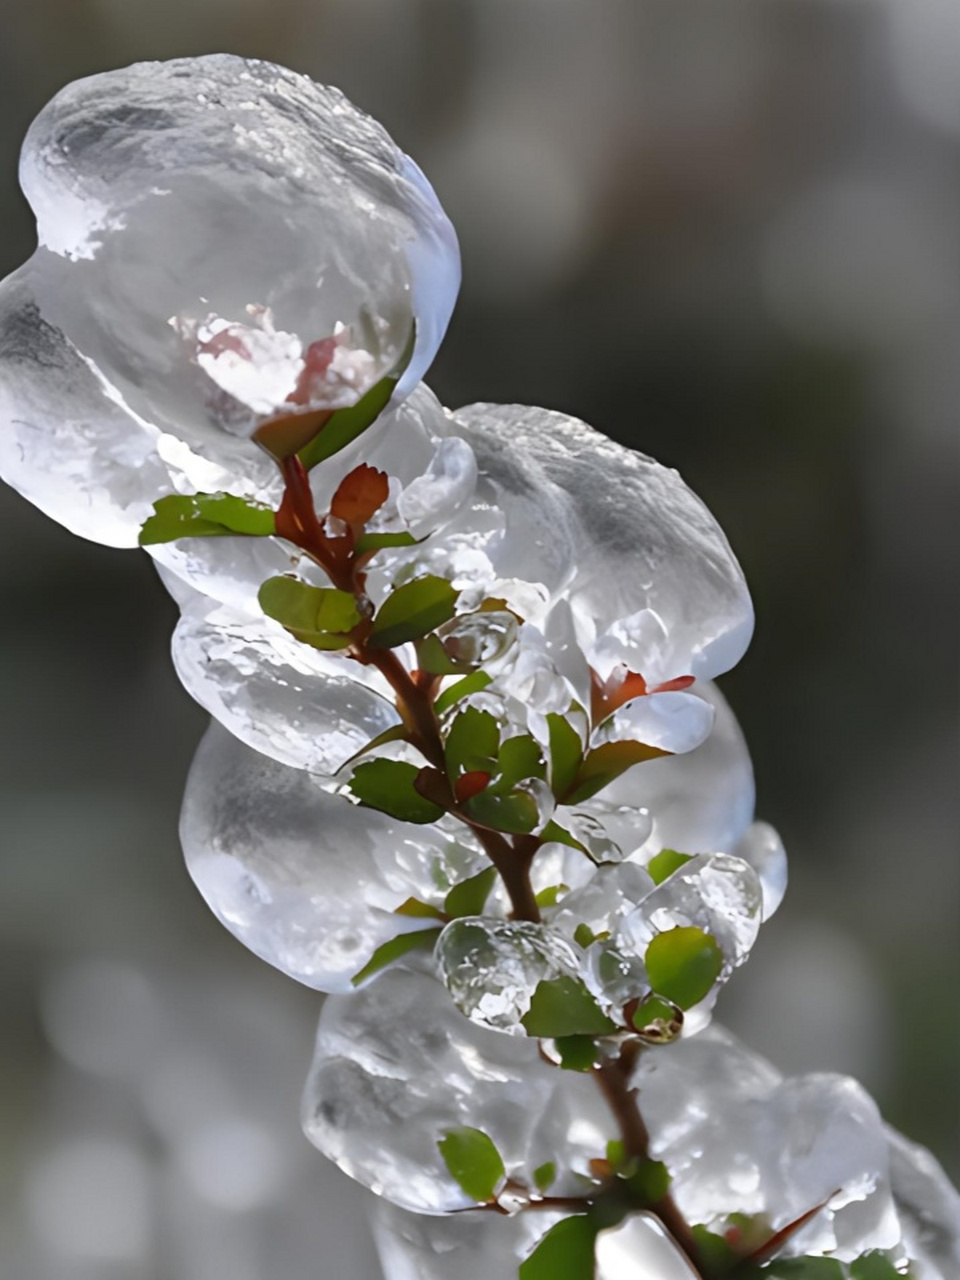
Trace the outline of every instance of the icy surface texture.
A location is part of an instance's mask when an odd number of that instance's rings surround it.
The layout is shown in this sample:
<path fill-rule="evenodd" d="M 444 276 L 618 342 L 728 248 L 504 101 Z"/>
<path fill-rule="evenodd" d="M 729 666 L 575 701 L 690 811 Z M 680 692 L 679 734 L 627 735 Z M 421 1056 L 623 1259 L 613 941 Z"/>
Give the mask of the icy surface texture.
<path fill-rule="evenodd" d="M 174 633 L 172 654 L 178 676 L 187 690 L 208 712 L 246 745 L 282 763 L 323 776 L 332 776 L 373 737 L 399 723 L 398 715 L 388 698 L 352 678 L 365 668 L 301 644 L 265 619 L 255 622 L 223 610 L 209 618 L 185 612 Z"/>
<path fill-rule="evenodd" d="M 945 1280 L 954 1275 L 960 1238 L 960 1201 L 929 1154 L 886 1132 L 872 1100 L 853 1079 L 821 1073 L 787 1079 L 721 1029 L 712 1028 L 700 1035 L 643 1056 L 633 1079 L 651 1134 L 651 1152 L 671 1169 L 675 1199 L 689 1220 L 719 1227 L 731 1212 L 763 1216 L 776 1231 L 822 1203 L 826 1208 L 791 1238 L 787 1253 L 828 1253 L 848 1261 L 871 1249 L 891 1250 L 896 1258 L 917 1257 L 916 1274 L 924 1280 Z"/>
<path fill-rule="evenodd" d="M 205 900 L 224 925 L 254 953 L 292 977 L 322 991 L 352 991 L 351 981 L 381 944 L 400 933 L 423 928 L 429 921 L 392 914 L 410 896 L 440 905 L 451 884 L 478 871 L 484 861 L 466 838 L 457 843 L 432 826 L 415 826 L 350 804 L 342 797 L 327 793 L 309 773 L 282 765 L 247 748 L 215 723 L 208 731 L 195 756 L 185 794 L 181 820 L 181 838 L 189 872 Z"/>
<path fill-rule="evenodd" d="M 520 576 L 542 581 L 554 592 L 567 588 L 579 628 L 595 659 L 609 668 L 622 661 L 653 683 L 690 673 L 708 679 L 732 667 L 744 653 L 753 630 L 752 608 L 743 575 L 718 524 L 675 472 L 613 442 L 577 419 L 545 409 L 478 404 L 458 411 L 454 419 L 476 452 L 482 470 L 491 478 L 508 521 L 497 567 L 503 576 Z"/>
<path fill-rule="evenodd" d="M 444 930 L 437 945 L 436 958 L 440 974 L 454 1003 L 463 1014 L 481 1026 L 518 1035 L 526 1034 L 519 1021 L 528 1011 L 535 991 L 541 981 L 578 976 L 579 952 L 554 930 L 538 924 L 481 917 L 472 917 L 453 921 Z"/>
<path fill-rule="evenodd" d="M 277 414 L 349 405 L 398 363 L 416 322 L 416 346 L 399 393 L 412 390 L 430 364 L 447 325 L 460 279 L 456 237 L 423 175 L 380 127 L 339 93 L 272 64 L 223 54 L 159 63 L 142 63 L 74 82 L 54 98 L 31 125 L 22 151 L 21 183 L 37 217 L 40 246 L 32 262 L 42 311 L 94 365 L 132 411 L 219 463 L 244 465 L 250 448 L 245 439 L 259 423 Z"/>
<path fill-rule="evenodd" d="M 732 852 L 750 864 L 758 876 L 762 892 L 762 917 L 765 921 L 772 916 L 782 901 L 787 886 L 788 872 L 786 853 L 779 835 L 769 823 L 757 821 L 751 824 Z"/>
<path fill-rule="evenodd" d="M 436 1146 L 447 1131 L 465 1125 L 485 1131 L 501 1151 L 508 1176 L 532 1188 L 534 1169 L 551 1160 L 565 1176 L 551 1192 L 574 1195 L 582 1190 L 574 1174 L 586 1174 L 589 1159 L 602 1155 L 615 1127 L 596 1088 L 584 1075 L 559 1071 L 542 1061 L 536 1041 L 500 1034 L 478 1026 L 459 1013 L 435 979 L 425 974 L 392 970 L 355 995 L 329 997 L 321 1015 L 315 1054 L 304 1097 L 303 1122 L 307 1138 L 351 1176 L 401 1207 L 424 1213 L 444 1213 L 473 1203 L 451 1177 Z"/>

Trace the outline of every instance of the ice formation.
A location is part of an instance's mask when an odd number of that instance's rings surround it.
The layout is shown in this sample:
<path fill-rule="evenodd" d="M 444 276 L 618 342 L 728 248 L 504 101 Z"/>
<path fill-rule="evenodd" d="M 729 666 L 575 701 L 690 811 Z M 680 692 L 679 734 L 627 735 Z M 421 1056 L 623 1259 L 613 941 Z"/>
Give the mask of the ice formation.
<path fill-rule="evenodd" d="M 250 950 L 295 979 L 327 993 L 302 1111 L 307 1136 L 343 1170 L 384 1198 L 378 1224 L 385 1280 L 552 1280 L 562 1257 L 565 1280 L 780 1280 L 954 1280 L 960 1269 L 960 1202 L 931 1157 L 884 1128 L 871 1101 L 853 1080 L 824 1075 L 787 1079 L 709 1022 L 718 993 L 784 895 L 787 859 L 775 830 L 755 817 L 751 760 L 733 714 L 711 681 L 737 663 L 750 639 L 753 611 L 741 570 L 718 524 L 676 473 L 553 410 L 480 404 L 449 413 L 421 381 L 446 328 L 460 276 L 455 235 L 423 175 L 376 124 L 335 91 L 268 64 L 221 55 L 134 66 L 68 85 L 36 119 L 23 149 L 22 182 L 37 215 L 40 247 L 0 288 L 0 473 L 34 503 L 79 535 L 120 547 L 142 539 L 180 610 L 173 659 L 185 688 L 214 717 L 188 778 L 180 832 L 190 873 L 215 914 Z"/>

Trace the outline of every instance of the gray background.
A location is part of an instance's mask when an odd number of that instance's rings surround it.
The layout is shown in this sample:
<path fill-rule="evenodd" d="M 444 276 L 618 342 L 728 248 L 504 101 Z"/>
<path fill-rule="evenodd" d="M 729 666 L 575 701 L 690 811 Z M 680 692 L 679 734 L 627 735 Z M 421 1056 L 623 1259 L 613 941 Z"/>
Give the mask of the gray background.
<path fill-rule="evenodd" d="M 561 408 L 680 469 L 726 528 L 754 590 L 760 625 L 750 655 L 724 683 L 753 747 L 761 814 L 781 829 L 791 858 L 792 892 L 721 1004 L 720 1015 L 786 1070 L 849 1070 L 874 1090 L 887 1115 L 957 1171 L 958 1017 L 956 385 L 960 282 L 960 7 L 952 0 L 642 0 L 37 0 L 0 3 L 0 275 L 32 252 L 32 219 L 16 188 L 16 149 L 33 114 L 68 79 L 135 60 L 223 50 L 276 60 L 335 84 L 380 119 L 428 173 L 461 235 L 465 273 L 462 301 L 430 381 L 446 404 L 512 399 Z M 348 1187 L 299 1137 L 296 1111 L 318 1000 L 245 954 L 204 909 L 182 870 L 175 834 L 180 790 L 204 719 L 177 687 L 166 653 L 174 613 L 144 557 L 79 543 L 6 490 L 0 494 L 1 871 L 0 1272 L 17 1280 L 368 1280 L 375 1272 Z"/>

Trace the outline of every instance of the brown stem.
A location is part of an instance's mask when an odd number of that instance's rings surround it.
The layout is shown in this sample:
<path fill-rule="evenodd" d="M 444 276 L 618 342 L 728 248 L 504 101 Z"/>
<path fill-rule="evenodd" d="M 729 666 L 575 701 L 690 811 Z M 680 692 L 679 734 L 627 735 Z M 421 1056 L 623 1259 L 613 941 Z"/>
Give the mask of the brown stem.
<path fill-rule="evenodd" d="M 309 554 L 325 570 L 336 588 L 353 593 L 361 604 L 368 604 L 362 590 L 362 576 L 350 546 L 328 538 L 316 514 L 308 474 L 295 455 L 281 464 L 287 490 L 277 518 L 277 532 Z M 444 750 L 433 700 L 437 683 L 413 677 L 392 650 L 369 649 L 362 632 L 352 647 L 351 656 L 378 669 L 394 691 L 397 709 L 414 745 L 437 771 L 445 774 Z M 476 823 L 458 807 L 451 791 L 447 809 L 470 827 L 504 882 L 515 919 L 539 923 L 542 917 L 531 884 L 530 869 L 541 842 L 537 836 L 517 836 L 512 843 L 501 833 Z M 640 1046 L 635 1042 L 626 1043 L 618 1060 L 605 1062 L 592 1073 L 619 1126 L 627 1156 L 649 1160 L 649 1134 L 638 1107 L 635 1090 L 628 1085 Z M 650 1207 L 702 1278 L 704 1274 L 692 1230 L 669 1193 Z"/>
<path fill-rule="evenodd" d="M 628 1042 L 618 1060 L 607 1060 L 594 1070 L 594 1077 L 619 1127 L 627 1156 L 644 1161 L 649 1160 L 649 1134 L 637 1103 L 637 1091 L 629 1082 L 639 1050 L 633 1042 Z M 704 1277 L 697 1244 L 690 1226 L 670 1194 L 668 1193 L 648 1208 L 666 1228 L 699 1276 Z"/>

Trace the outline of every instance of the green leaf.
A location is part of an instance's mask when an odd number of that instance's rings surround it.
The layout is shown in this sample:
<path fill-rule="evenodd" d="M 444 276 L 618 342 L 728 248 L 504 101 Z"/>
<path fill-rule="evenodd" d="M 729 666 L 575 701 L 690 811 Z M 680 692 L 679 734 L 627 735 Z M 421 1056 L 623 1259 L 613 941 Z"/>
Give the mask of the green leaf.
<path fill-rule="evenodd" d="M 480 692 L 491 683 L 492 677 L 486 672 L 478 671 L 467 676 L 450 686 L 438 696 L 434 705 L 438 716 L 442 714 L 464 697 L 476 692 Z"/>
<path fill-rule="evenodd" d="M 395 741 L 407 741 L 408 731 L 403 724 L 397 724 L 386 730 L 369 741 L 340 767 L 345 769 L 366 754 L 377 749 L 381 746 L 386 745 Z"/>
<path fill-rule="evenodd" d="M 503 795 L 499 794 L 491 787 L 471 799 L 463 806 L 466 813 L 473 819 L 483 825 L 505 833 L 525 835 L 531 833 L 540 821 L 540 811 L 536 801 L 530 793 L 521 789 Z"/>
<path fill-rule="evenodd" d="M 591 798 L 632 766 L 670 754 L 658 748 L 632 741 L 617 741 L 605 743 L 588 752 L 579 771 L 572 791 L 564 797 L 564 804 L 575 805 Z"/>
<path fill-rule="evenodd" d="M 545 908 L 555 907 L 561 895 L 569 890 L 569 886 L 562 884 L 551 885 L 539 891 L 534 897 L 538 907 Z"/>
<path fill-rule="evenodd" d="M 559 799 L 563 798 L 573 786 L 583 759 L 583 749 L 579 734 L 565 717 L 557 713 L 552 713 L 547 715 L 551 764 L 551 785 L 555 796 Z"/>
<path fill-rule="evenodd" d="M 495 883 L 497 872 L 491 865 L 470 878 L 455 885 L 446 896 L 444 904 L 444 911 L 450 918 L 457 918 L 481 915 L 486 900 Z"/>
<path fill-rule="evenodd" d="M 154 502 L 154 513 L 145 522 L 140 532 L 139 541 L 141 546 L 154 545 L 192 536 L 268 536 L 276 533 L 275 512 L 267 506 L 225 493 L 203 494 L 169 495 Z"/>
<path fill-rule="evenodd" d="M 606 1146 L 606 1157 L 611 1166 L 616 1169 L 622 1166 L 626 1163 L 626 1149 L 623 1140 L 609 1140 Z"/>
<path fill-rule="evenodd" d="M 551 819 L 540 834 L 542 843 L 554 842 L 562 844 L 587 854 L 588 852 L 585 846 L 568 831 Z"/>
<path fill-rule="evenodd" d="M 432 904 L 426 903 L 415 897 L 408 897 L 401 905 L 395 908 L 393 913 L 413 918 L 431 918 L 446 922 L 446 917 L 445 913 Z"/>
<path fill-rule="evenodd" d="M 671 1179 L 666 1165 L 659 1161 L 645 1160 L 639 1162 L 622 1180 L 630 1190 L 638 1205 L 642 1207 L 648 1207 L 655 1204 L 664 1198 L 669 1190 Z"/>
<path fill-rule="evenodd" d="M 580 922 L 576 927 L 574 934 L 574 940 L 581 948 L 585 949 L 597 941 L 600 935 L 594 933 L 592 929 L 584 922 Z"/>
<path fill-rule="evenodd" d="M 888 1257 L 879 1251 L 873 1250 L 862 1256 L 849 1264 L 851 1280 L 904 1280 L 904 1274 L 898 1271 Z"/>
<path fill-rule="evenodd" d="M 416 545 L 419 540 L 407 531 L 401 532 L 366 532 L 357 541 L 354 554 L 363 555 L 387 548 L 405 547 Z"/>
<path fill-rule="evenodd" d="M 533 1177 L 534 1185 L 541 1194 L 545 1193 L 556 1180 L 557 1172 L 556 1164 L 552 1161 L 548 1161 L 536 1168 L 533 1172 Z"/>
<path fill-rule="evenodd" d="M 519 1267 L 519 1280 L 595 1280 L 595 1246 L 597 1227 L 588 1216 L 574 1216 L 563 1219 L 548 1230 L 529 1257 Z"/>
<path fill-rule="evenodd" d="M 369 647 L 380 649 L 392 648 L 403 643 L 419 639 L 453 616 L 459 593 L 446 579 L 432 575 L 426 575 L 404 584 L 393 591 L 382 604 L 374 619 L 372 630 L 367 642 Z"/>
<path fill-rule="evenodd" d="M 389 373 L 364 394 L 356 404 L 335 411 L 317 435 L 298 452 L 299 460 L 308 471 L 321 462 L 339 452 L 370 427 L 390 401 L 395 387 L 409 363 L 415 349 L 416 331 L 414 324 L 404 351 Z"/>
<path fill-rule="evenodd" d="M 521 1020 L 529 1036 L 555 1039 L 577 1035 L 591 1036 L 608 1034 L 616 1030 L 615 1026 L 604 1014 L 581 980 L 567 975 L 559 978 L 541 981 L 534 992 L 529 1009 Z"/>
<path fill-rule="evenodd" d="M 584 1072 L 591 1070 L 599 1061 L 599 1049 L 593 1037 L 589 1035 L 575 1034 L 555 1038 L 555 1046 L 560 1058 L 560 1065 L 563 1069 Z"/>
<path fill-rule="evenodd" d="M 463 773 L 484 770 L 491 773 L 495 771 L 500 739 L 499 726 L 495 717 L 489 712 L 468 705 L 452 720 L 445 743 L 445 757 L 449 779 L 453 782 Z"/>
<path fill-rule="evenodd" d="M 807 1257 L 777 1260 L 760 1273 L 766 1280 L 844 1280 L 844 1269 L 841 1263 L 835 1259 L 823 1257 Z"/>
<path fill-rule="evenodd" d="M 355 768 L 349 783 L 350 792 L 364 805 L 408 822 L 423 824 L 435 822 L 444 812 L 443 808 L 420 794 L 413 785 L 420 771 L 415 764 L 381 758 L 360 764 Z"/>
<path fill-rule="evenodd" d="M 724 1236 L 710 1231 L 702 1225 L 694 1225 L 692 1230 L 700 1259 L 709 1275 L 722 1275 L 733 1268 L 740 1259 Z"/>
<path fill-rule="evenodd" d="M 498 762 L 500 776 L 494 784 L 494 790 L 502 794 L 511 789 L 520 781 L 530 778 L 544 778 L 546 766 L 540 745 L 532 735 L 525 734 L 505 739 L 500 746 Z"/>
<path fill-rule="evenodd" d="M 457 674 L 461 674 L 465 671 L 472 671 L 471 667 L 460 664 L 451 659 L 437 634 L 431 633 L 417 642 L 417 667 L 432 674 L 441 676 Z"/>
<path fill-rule="evenodd" d="M 660 995 L 676 1004 L 682 1009 L 688 1009 L 704 998 L 711 989 L 722 968 L 723 956 L 720 948 L 713 937 L 697 927 L 678 927 L 659 934 L 648 945 L 644 962 L 651 986 Z"/>
<path fill-rule="evenodd" d="M 318 648 L 333 649 L 346 647 L 350 642 L 349 632 L 361 621 L 353 594 L 331 588 L 316 587 L 288 575 L 269 578 L 259 589 L 258 600 L 264 613 L 281 624 L 299 640 Z"/>
<path fill-rule="evenodd" d="M 505 1177 L 505 1169 L 501 1155 L 489 1136 L 476 1128 L 463 1127 L 448 1131 L 438 1145 L 442 1157 L 450 1174 L 467 1195 L 481 1204 L 493 1201 L 502 1181 Z"/>
<path fill-rule="evenodd" d="M 647 869 L 655 884 L 659 885 L 687 862 L 691 860 L 692 855 L 681 853 L 671 849 L 663 849 L 651 859 L 647 865 Z"/>
<path fill-rule="evenodd" d="M 437 927 L 401 934 L 383 944 L 375 950 L 367 964 L 352 977 L 351 984 L 356 986 L 413 950 L 422 949 L 432 950 L 441 930 Z"/>

